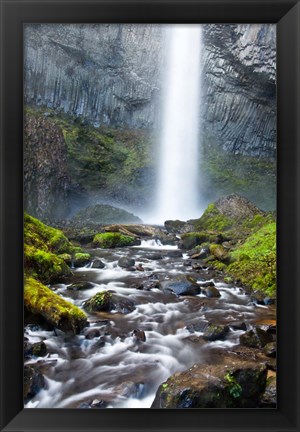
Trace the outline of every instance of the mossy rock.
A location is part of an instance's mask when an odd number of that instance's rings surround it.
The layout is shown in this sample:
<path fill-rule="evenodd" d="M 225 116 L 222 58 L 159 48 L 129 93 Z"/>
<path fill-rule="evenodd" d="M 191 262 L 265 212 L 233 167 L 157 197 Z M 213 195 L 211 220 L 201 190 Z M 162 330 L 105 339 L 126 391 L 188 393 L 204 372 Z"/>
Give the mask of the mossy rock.
<path fill-rule="evenodd" d="M 24 304 L 26 311 L 34 315 L 42 317 L 48 324 L 65 332 L 70 332 L 74 334 L 80 333 L 80 332 L 87 324 L 87 315 L 80 309 L 56 294 L 49 288 L 33 278 L 30 277 L 25 279 L 24 296 Z"/>
<path fill-rule="evenodd" d="M 229 275 L 237 279 L 241 280 L 241 282 L 272 297 L 276 294 L 276 223 L 272 222 L 264 226 L 256 232 L 247 238 L 245 242 L 237 247 L 231 254 L 233 261 L 226 270 Z"/>
<path fill-rule="evenodd" d="M 114 305 L 112 299 L 112 295 L 110 292 L 106 291 L 101 291 L 88 300 L 84 303 L 84 309 L 91 313 L 95 312 L 106 311 L 111 311 L 114 307 Z"/>
<path fill-rule="evenodd" d="M 74 252 L 75 247 L 72 244 L 64 235 L 61 231 L 46 225 L 37 219 L 25 213 L 24 218 L 24 265 L 26 274 L 36 277 L 42 282 L 47 284 L 60 281 L 72 273 L 68 265 L 71 261 L 71 256 Z"/>
<path fill-rule="evenodd" d="M 137 240 L 135 237 L 124 235 L 118 232 L 108 232 L 104 233 L 100 233 L 95 236 L 93 242 L 94 246 L 97 247 L 105 249 L 112 248 L 130 246 L 136 245 L 140 244 L 140 240 Z"/>
<path fill-rule="evenodd" d="M 189 250 L 194 248 L 210 240 L 208 239 L 210 238 L 208 234 L 203 232 L 190 232 L 181 235 L 181 238 L 179 243 L 178 246 L 180 249 L 184 249 Z"/>
<path fill-rule="evenodd" d="M 91 262 L 91 257 L 89 253 L 76 253 L 74 257 L 73 263 L 74 267 L 83 267 Z"/>

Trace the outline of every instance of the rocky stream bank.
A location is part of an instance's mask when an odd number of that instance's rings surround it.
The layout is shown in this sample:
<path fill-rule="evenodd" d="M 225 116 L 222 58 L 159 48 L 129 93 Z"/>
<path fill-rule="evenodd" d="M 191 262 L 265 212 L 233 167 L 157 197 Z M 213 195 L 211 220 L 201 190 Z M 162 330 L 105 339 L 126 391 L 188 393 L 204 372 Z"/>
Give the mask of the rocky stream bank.
<path fill-rule="evenodd" d="M 97 224 L 92 221 L 85 227 L 82 222 L 62 224 L 62 231 L 47 226 L 29 215 L 25 215 L 25 262 L 24 401 L 27 408 L 151 408 L 272 408 L 276 407 L 276 314 L 275 265 L 276 223 L 273 215 L 261 211 L 247 200 L 236 195 L 231 195 L 210 205 L 199 219 L 191 221 L 166 221 L 164 227 L 155 227 L 138 224 Z"/>

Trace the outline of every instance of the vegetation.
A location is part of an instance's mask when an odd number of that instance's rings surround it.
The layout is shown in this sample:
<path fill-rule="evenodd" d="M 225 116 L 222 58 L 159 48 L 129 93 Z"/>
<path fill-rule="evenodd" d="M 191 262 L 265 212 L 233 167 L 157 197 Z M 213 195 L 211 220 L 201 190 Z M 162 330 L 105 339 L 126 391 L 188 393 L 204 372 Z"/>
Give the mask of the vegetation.
<path fill-rule="evenodd" d="M 100 233 L 95 236 L 93 242 L 96 247 L 99 247 L 104 249 L 108 248 L 112 248 L 128 246 L 134 245 L 136 242 L 136 238 L 131 236 L 124 235 L 118 232 L 109 232 L 105 233 Z"/>
<path fill-rule="evenodd" d="M 68 302 L 56 294 L 49 288 L 38 281 L 31 277 L 27 277 L 25 280 L 24 295 L 24 306 L 29 313 L 43 317 L 48 323 L 61 330 L 71 332 L 75 334 L 80 332 L 83 327 L 87 324 L 87 319 L 86 314 L 77 307 Z"/>
<path fill-rule="evenodd" d="M 106 291 L 101 291 L 85 302 L 84 307 L 87 311 L 91 312 L 100 311 L 109 311 L 111 310 L 113 306 L 112 299 L 112 295 L 110 292 Z"/>
<path fill-rule="evenodd" d="M 240 398 L 242 393 L 242 388 L 233 375 L 229 372 L 227 372 L 224 377 L 225 381 L 226 381 L 227 385 L 230 395 L 234 397 L 235 398 Z"/>

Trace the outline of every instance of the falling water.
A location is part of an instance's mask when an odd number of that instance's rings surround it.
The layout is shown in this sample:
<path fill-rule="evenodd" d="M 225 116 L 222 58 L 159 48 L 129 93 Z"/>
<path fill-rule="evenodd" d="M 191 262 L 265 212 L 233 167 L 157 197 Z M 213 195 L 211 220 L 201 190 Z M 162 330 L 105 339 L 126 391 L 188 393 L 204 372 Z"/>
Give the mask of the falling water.
<path fill-rule="evenodd" d="M 162 127 L 160 143 L 160 159 L 157 204 L 157 217 L 160 221 L 168 219 L 187 219 L 200 216 L 198 194 L 198 180 L 199 162 L 198 158 L 199 128 L 200 84 L 201 80 L 200 71 L 201 49 L 201 25 L 173 25 L 168 28 L 169 34 L 169 45 L 167 51 L 167 62 L 164 80 L 163 110 Z"/>

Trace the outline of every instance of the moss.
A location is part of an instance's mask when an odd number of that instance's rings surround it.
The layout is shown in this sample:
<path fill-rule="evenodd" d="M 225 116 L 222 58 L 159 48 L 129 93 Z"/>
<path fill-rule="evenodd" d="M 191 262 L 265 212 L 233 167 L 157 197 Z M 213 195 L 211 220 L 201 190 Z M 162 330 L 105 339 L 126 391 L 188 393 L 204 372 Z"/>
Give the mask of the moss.
<path fill-rule="evenodd" d="M 107 291 L 103 291 L 98 293 L 91 298 L 85 302 L 84 307 L 87 311 L 91 312 L 102 311 L 109 311 L 111 310 L 113 306 L 112 299 L 112 294 Z"/>
<path fill-rule="evenodd" d="M 37 277 L 42 283 L 50 283 L 58 280 L 72 273 L 65 261 L 69 258 L 73 246 L 61 231 L 48 226 L 36 219 L 25 213 L 24 220 L 24 256 L 25 274 Z"/>
<path fill-rule="evenodd" d="M 247 238 L 245 242 L 234 250 L 231 255 L 235 261 L 229 265 L 227 270 L 228 274 L 233 276 L 246 285 L 263 292 L 268 295 L 274 296 L 276 292 L 276 223 L 272 222 L 264 226 Z"/>
<path fill-rule="evenodd" d="M 95 236 L 93 242 L 96 247 L 105 248 L 113 248 L 117 247 L 130 246 L 134 244 L 135 244 L 136 240 L 135 238 L 130 236 L 124 235 L 118 232 L 109 232 L 105 233 L 100 233 Z"/>
<path fill-rule="evenodd" d="M 192 249 L 208 241 L 210 237 L 207 233 L 203 232 L 190 232 L 181 235 L 180 246 L 180 248 L 185 249 Z"/>
<path fill-rule="evenodd" d="M 75 267 L 81 267 L 88 264 L 89 263 L 91 258 L 89 253 L 76 253 L 74 257 L 74 261 L 73 262 Z"/>
<path fill-rule="evenodd" d="M 193 224 L 198 231 L 205 231 L 203 230 L 210 231 L 221 232 L 230 228 L 235 224 L 234 220 L 221 214 L 213 203 L 210 203 L 207 208 L 203 214 L 198 220 L 193 220 Z"/>
<path fill-rule="evenodd" d="M 64 331 L 69 331 L 75 334 L 80 332 L 83 327 L 87 325 L 87 319 L 86 314 L 77 307 L 65 300 L 43 284 L 31 277 L 25 278 L 24 297 L 24 305 L 28 312 L 32 313 L 32 314 L 41 316 L 50 324 Z"/>
<path fill-rule="evenodd" d="M 225 260 L 228 256 L 228 252 L 226 251 L 222 245 L 218 244 L 211 244 L 210 247 L 210 253 L 214 256 L 219 260 L 221 261 Z"/>

